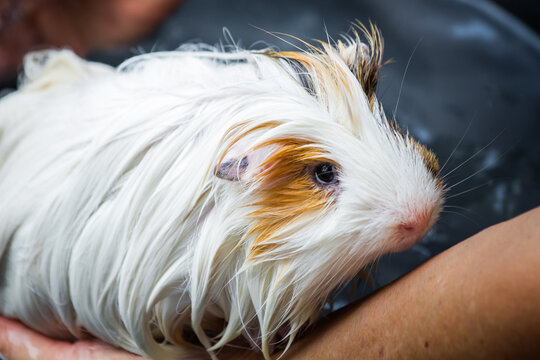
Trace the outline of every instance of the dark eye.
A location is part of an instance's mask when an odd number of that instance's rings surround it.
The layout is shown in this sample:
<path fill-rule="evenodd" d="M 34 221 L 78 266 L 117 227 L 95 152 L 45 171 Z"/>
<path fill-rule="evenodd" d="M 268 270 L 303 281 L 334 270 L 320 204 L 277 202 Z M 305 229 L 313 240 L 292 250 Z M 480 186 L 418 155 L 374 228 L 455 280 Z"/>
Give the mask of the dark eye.
<path fill-rule="evenodd" d="M 331 163 L 326 162 L 322 163 L 316 165 L 314 169 L 314 177 L 317 183 L 321 185 L 327 185 L 336 182 L 336 170 L 335 166 Z"/>

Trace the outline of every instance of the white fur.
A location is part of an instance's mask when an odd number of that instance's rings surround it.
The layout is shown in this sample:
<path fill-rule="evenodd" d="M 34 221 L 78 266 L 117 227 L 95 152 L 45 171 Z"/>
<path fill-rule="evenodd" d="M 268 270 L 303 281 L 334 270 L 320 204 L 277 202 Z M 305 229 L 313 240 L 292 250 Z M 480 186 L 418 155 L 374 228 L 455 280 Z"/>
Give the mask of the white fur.
<path fill-rule="evenodd" d="M 314 319 L 329 293 L 367 264 L 397 246 L 392 227 L 416 208 L 431 207 L 437 215 L 442 193 L 409 139 L 394 132 L 376 101 L 372 112 L 363 90 L 336 50 L 327 56 L 332 63 L 326 75 L 314 79 L 317 96 L 308 93 L 297 81 L 297 74 L 281 60 L 258 52 L 225 53 L 199 50 L 148 54 L 136 57 L 115 69 L 81 60 L 68 51 L 53 51 L 27 58 L 25 80 L 21 88 L 0 101 L 0 313 L 17 319 L 46 334 L 62 338 L 83 337 L 87 332 L 122 348 L 160 360 L 203 356 L 199 349 L 182 345 L 178 335 L 183 327 L 192 330 L 213 358 L 216 350 L 242 334 L 268 358 L 279 331 L 284 332 L 289 345 L 300 328 Z M 279 246 L 251 260 L 246 260 L 253 238 L 242 239 L 252 222 L 250 205 L 257 196 L 257 182 L 222 180 L 213 173 L 235 136 L 270 120 L 280 125 L 245 136 L 243 152 L 268 139 L 290 136 L 311 140 L 340 165 L 340 183 L 335 202 L 315 213 L 308 212 L 281 230 L 274 240 Z M 225 321 L 226 326 L 215 334 L 205 333 L 203 323 Z M 347 75 L 336 83 L 332 67 Z"/>

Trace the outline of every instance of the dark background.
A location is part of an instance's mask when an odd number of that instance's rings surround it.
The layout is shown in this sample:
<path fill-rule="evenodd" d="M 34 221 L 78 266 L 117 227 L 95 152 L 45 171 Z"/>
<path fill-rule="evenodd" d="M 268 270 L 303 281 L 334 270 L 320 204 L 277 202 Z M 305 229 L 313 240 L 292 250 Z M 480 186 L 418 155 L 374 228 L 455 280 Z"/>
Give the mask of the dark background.
<path fill-rule="evenodd" d="M 538 32 L 540 10 L 536 1 L 486 0 L 337 0 L 333 1 L 313 0 L 186 0 L 152 35 L 134 45 L 106 52 L 91 54 L 91 59 L 117 64 L 133 54 L 157 50 L 172 50 L 184 42 L 227 43 L 233 41 L 247 48 L 276 47 L 289 50 L 291 46 L 254 27 L 291 34 L 304 39 L 336 39 L 350 28 L 350 22 L 356 19 L 366 23 L 370 20 L 379 26 L 385 39 L 385 58 L 394 60 L 382 70 L 378 94 L 390 117 L 396 112 L 396 120 L 437 153 L 444 168 L 445 181 L 451 187 L 444 212 L 436 226 L 421 243 L 404 253 L 384 257 L 374 275 L 377 285 L 384 285 L 412 269 L 436 254 L 488 226 L 515 216 L 540 204 L 540 42 Z M 361 285 L 362 293 L 372 291 L 368 286 Z M 229 30 L 224 36 L 223 26 Z"/>
<path fill-rule="evenodd" d="M 494 0 L 493 2 L 497 4 L 511 13 L 537 32 L 538 32 L 540 25 L 540 7 L 538 1 L 520 0 Z"/>

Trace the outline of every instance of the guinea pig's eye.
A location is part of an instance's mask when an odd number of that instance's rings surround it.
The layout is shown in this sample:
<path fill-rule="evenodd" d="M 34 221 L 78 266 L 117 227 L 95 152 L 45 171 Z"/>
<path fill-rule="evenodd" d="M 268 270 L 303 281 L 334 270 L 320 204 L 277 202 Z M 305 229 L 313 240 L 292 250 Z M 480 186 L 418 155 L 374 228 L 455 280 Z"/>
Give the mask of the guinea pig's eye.
<path fill-rule="evenodd" d="M 313 176 L 316 182 L 321 185 L 327 185 L 335 183 L 337 181 L 336 168 L 334 164 L 328 162 L 324 162 L 315 165 L 313 169 Z"/>

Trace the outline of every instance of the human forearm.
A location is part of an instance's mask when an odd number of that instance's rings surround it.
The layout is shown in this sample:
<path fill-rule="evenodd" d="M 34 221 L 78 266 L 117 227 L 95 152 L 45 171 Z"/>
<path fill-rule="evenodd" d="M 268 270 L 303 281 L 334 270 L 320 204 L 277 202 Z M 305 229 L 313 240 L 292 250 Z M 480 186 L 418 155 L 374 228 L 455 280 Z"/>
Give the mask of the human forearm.
<path fill-rule="evenodd" d="M 350 306 L 336 316 L 318 325 L 310 334 L 293 346 L 285 359 L 371 359 L 375 358 L 398 359 L 489 359 L 506 358 L 517 359 L 538 358 L 540 351 L 540 207 L 519 217 L 487 229 L 437 256 L 409 274 L 360 303 Z"/>

